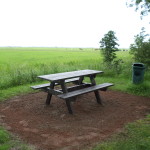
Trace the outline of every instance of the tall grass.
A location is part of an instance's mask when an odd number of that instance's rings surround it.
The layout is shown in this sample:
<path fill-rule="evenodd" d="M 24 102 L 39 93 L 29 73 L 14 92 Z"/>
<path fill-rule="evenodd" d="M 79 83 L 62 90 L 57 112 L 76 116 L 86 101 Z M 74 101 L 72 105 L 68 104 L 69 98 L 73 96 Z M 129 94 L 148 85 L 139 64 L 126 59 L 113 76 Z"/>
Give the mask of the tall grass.
<path fill-rule="evenodd" d="M 132 67 L 133 60 L 132 60 L 130 55 L 129 55 L 128 51 L 121 51 L 117 52 L 117 57 L 123 60 L 123 63 L 121 63 L 117 66 L 107 66 L 103 64 L 102 57 L 99 50 L 89 49 L 79 49 L 75 48 L 70 49 L 64 48 L 17 48 L 0 48 L 0 90 L 5 90 L 9 88 L 20 86 L 27 84 L 31 84 L 35 82 L 39 82 L 41 80 L 36 77 L 39 75 L 55 73 L 68 71 L 85 69 L 89 69 L 104 70 L 104 75 L 99 79 L 97 78 L 98 82 L 104 81 L 108 82 L 110 80 L 117 86 L 113 87 L 117 90 L 125 91 L 136 94 L 136 91 L 132 85 L 131 81 Z M 150 88 L 150 83 L 149 81 L 150 75 L 148 70 L 145 75 L 146 83 L 146 87 Z M 125 87 L 123 89 L 122 83 Z"/>
<path fill-rule="evenodd" d="M 82 50 L 76 49 L 74 51 L 58 49 L 39 48 L 35 49 L 24 48 L 17 49 L 12 48 L 8 49 L 0 49 L 0 77 L 1 75 L 0 82 L 0 89 L 4 89 L 6 88 L 33 82 L 38 81 L 37 76 L 40 75 L 45 74 L 62 72 L 67 71 L 83 69 L 89 68 L 90 69 L 101 69 L 105 68 L 103 66 L 101 57 L 99 51 L 86 50 Z"/>

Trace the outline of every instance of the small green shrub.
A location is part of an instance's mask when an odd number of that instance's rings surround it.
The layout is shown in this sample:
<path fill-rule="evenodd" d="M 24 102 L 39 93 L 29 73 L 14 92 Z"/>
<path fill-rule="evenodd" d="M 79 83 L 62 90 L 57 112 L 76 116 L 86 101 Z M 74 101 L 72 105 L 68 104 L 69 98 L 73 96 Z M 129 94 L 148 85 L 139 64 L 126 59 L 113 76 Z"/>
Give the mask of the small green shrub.
<path fill-rule="evenodd" d="M 135 38 L 134 44 L 131 44 L 130 47 L 130 55 L 131 53 L 134 57 L 134 60 L 140 62 L 147 64 L 149 67 L 150 65 L 150 38 L 147 39 L 149 40 L 146 40 L 148 35 L 147 33 L 146 35 L 143 27 L 142 30 L 140 33 L 141 34 L 136 35 Z"/>

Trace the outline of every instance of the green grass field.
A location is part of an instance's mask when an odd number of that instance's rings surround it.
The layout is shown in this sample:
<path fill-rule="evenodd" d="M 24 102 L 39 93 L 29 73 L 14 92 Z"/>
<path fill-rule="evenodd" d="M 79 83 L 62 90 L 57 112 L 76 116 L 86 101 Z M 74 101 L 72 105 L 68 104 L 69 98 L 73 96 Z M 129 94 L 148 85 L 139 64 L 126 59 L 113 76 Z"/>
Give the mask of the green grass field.
<path fill-rule="evenodd" d="M 100 75 L 96 78 L 97 83 L 110 82 L 116 84 L 111 89 L 125 92 L 137 95 L 145 96 L 150 97 L 150 70 L 146 69 L 144 80 L 143 84 L 134 85 L 132 82 L 132 65 L 134 61 L 128 51 L 118 51 L 116 56 L 124 62 L 114 66 L 107 66 L 103 64 L 102 57 L 99 50 L 92 49 L 66 48 L 29 48 L 9 47 L 5 48 L 1 47 L 0 50 L 0 101 L 5 100 L 10 97 L 31 92 L 34 92 L 29 86 L 44 82 L 36 77 L 39 75 L 77 70 L 86 69 L 91 69 L 100 70 L 104 71 L 104 74 Z M 121 136 L 120 138 L 115 140 L 116 141 L 108 142 L 96 147 L 94 150 L 115 150 L 122 149 L 126 150 L 132 148 L 138 150 L 142 147 L 142 149 L 147 150 L 149 149 L 149 129 L 147 126 L 149 119 L 140 123 L 131 124 L 127 129 L 127 134 L 125 134 L 125 138 Z M 18 149 L 25 150 L 33 149 L 13 139 L 7 131 L 0 127 L 0 150 L 8 150 L 13 147 Z M 136 149 L 136 146 L 142 138 L 146 140 Z M 127 137 L 131 135 L 134 137 Z M 133 146 L 130 144 L 134 143 Z"/>
<path fill-rule="evenodd" d="M 90 69 L 103 70 L 104 74 L 100 76 L 96 79 L 98 83 L 107 82 L 111 82 L 115 84 L 112 90 L 117 90 L 126 92 L 138 95 L 146 96 L 150 97 L 150 80 L 149 82 L 150 74 L 148 69 L 145 74 L 145 80 L 143 84 L 137 85 L 132 85 L 132 65 L 133 61 L 128 51 L 121 51 L 117 52 L 117 57 L 123 60 L 123 62 L 117 66 L 109 66 L 104 65 L 102 61 L 102 57 L 99 50 L 91 49 L 67 48 L 29 48 L 9 47 L 5 48 L 1 47 L 0 50 L 0 100 L 3 100 L 12 96 L 23 93 L 30 92 L 31 90 L 29 87 L 42 81 L 35 77 L 39 75 L 54 73 L 69 71 L 76 70 L 86 69 Z"/>
<path fill-rule="evenodd" d="M 40 48 L 36 48 L 38 49 L 32 48 L 11 48 L 7 49 L 0 49 L 0 68 L 1 72 L 0 74 L 3 78 L 0 81 L 0 87 L 1 89 L 5 89 L 9 87 L 12 87 L 25 84 L 27 83 L 31 83 L 37 81 L 36 76 L 42 74 L 54 73 L 72 70 L 76 70 L 80 69 L 89 68 L 93 66 L 97 65 L 98 60 L 100 59 L 100 55 L 98 55 L 98 52 L 94 53 L 92 51 L 88 50 L 80 51 L 77 49 L 70 50 L 64 49 L 60 49 Z"/>

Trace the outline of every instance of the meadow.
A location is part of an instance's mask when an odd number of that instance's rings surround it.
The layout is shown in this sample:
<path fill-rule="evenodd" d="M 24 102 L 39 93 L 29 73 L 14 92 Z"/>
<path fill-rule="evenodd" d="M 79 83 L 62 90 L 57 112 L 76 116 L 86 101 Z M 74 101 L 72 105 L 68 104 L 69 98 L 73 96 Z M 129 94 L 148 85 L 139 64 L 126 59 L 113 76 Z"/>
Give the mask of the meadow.
<path fill-rule="evenodd" d="M 97 83 L 110 82 L 114 83 L 116 85 L 109 89 L 130 93 L 135 95 L 139 95 L 143 96 L 150 97 L 150 69 L 146 68 L 144 79 L 144 83 L 136 85 L 132 83 L 132 65 L 134 61 L 128 51 L 119 51 L 116 53 L 118 58 L 123 60 L 119 63 L 112 66 L 107 66 L 103 63 L 102 56 L 99 50 L 90 48 L 85 49 L 75 48 L 35 48 L 5 47 L 1 47 L 0 50 L 0 101 L 5 100 L 13 96 L 28 93 L 33 91 L 30 87 L 31 85 L 35 85 L 39 83 L 45 83 L 36 77 L 39 75 L 77 70 L 84 69 L 91 69 L 100 70 L 104 71 L 104 74 L 100 75 L 96 78 Z M 132 148 L 136 150 L 140 150 L 142 146 L 142 148 L 149 149 L 149 135 L 148 133 L 149 129 L 149 125 L 146 123 L 149 122 L 149 117 L 148 119 L 135 123 L 128 125 L 125 133 L 118 137 L 113 141 L 107 142 L 101 145 L 94 148 L 94 150 L 98 150 L 103 149 L 107 150 L 114 149 L 124 149 L 126 150 Z M 7 150 L 11 147 L 18 147 L 18 145 L 22 145 L 21 149 L 28 150 L 29 148 L 25 145 L 19 143 L 11 137 L 9 133 L 2 128 L 0 128 L 0 149 Z M 142 145 L 139 144 L 141 140 L 143 141 Z M 138 148 L 136 148 L 138 143 Z"/>
<path fill-rule="evenodd" d="M 111 82 L 115 84 L 112 90 L 117 90 L 138 95 L 146 96 L 150 97 L 149 90 L 150 92 L 150 82 L 148 79 L 150 78 L 150 74 L 148 69 L 146 70 L 144 79 L 144 83 L 137 85 L 132 84 L 132 65 L 134 61 L 128 51 L 118 51 L 117 54 L 118 59 L 122 59 L 124 61 L 112 66 L 107 66 L 103 64 L 102 57 L 99 50 L 90 48 L 85 49 L 77 48 L 38 48 L 30 47 L 32 48 L 8 47 L 1 47 L 0 50 L 0 92 L 0 100 L 3 100 L 12 96 L 31 91 L 30 86 L 39 83 L 44 82 L 37 78 L 38 74 L 39 75 L 55 73 L 69 71 L 85 69 L 92 69 L 105 71 L 103 75 L 98 76 L 97 81 L 98 83 L 105 82 Z"/>

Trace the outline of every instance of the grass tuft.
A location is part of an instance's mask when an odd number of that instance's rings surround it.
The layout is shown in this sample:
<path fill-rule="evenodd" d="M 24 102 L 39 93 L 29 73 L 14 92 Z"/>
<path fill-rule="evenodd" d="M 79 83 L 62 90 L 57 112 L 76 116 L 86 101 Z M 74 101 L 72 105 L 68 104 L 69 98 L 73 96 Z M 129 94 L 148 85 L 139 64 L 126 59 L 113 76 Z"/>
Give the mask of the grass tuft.
<path fill-rule="evenodd" d="M 0 145 L 5 143 L 9 141 L 10 137 L 7 131 L 1 128 L 0 129 Z"/>
<path fill-rule="evenodd" d="M 127 88 L 127 92 L 135 95 L 144 96 L 149 96 L 150 92 L 149 94 L 150 88 L 150 87 L 148 83 L 144 82 L 145 83 L 137 84 L 133 84 L 131 83 Z"/>
<path fill-rule="evenodd" d="M 0 150 L 12 150 L 10 149 L 15 150 L 34 150 L 34 147 L 28 146 L 25 144 L 24 144 L 10 135 L 4 128 L 0 127 Z"/>

